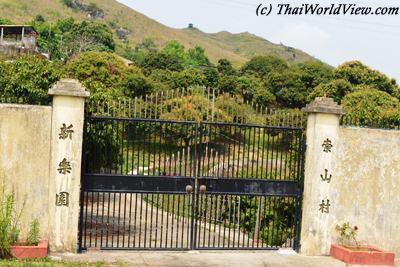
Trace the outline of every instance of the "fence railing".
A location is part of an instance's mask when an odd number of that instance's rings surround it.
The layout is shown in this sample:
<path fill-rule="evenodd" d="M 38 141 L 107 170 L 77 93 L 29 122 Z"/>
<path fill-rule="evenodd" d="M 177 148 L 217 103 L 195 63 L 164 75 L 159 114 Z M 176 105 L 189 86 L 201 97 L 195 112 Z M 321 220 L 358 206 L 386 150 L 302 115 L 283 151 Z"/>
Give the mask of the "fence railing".
<path fill-rule="evenodd" d="M 368 128 L 383 129 L 400 130 L 400 119 L 391 119 L 387 118 L 375 119 L 369 119 L 361 118 L 353 115 L 345 114 L 347 115 L 342 115 L 340 121 L 340 125 L 346 127 L 353 127 Z"/>
<path fill-rule="evenodd" d="M 143 97 L 127 98 L 112 100 L 102 100 L 90 99 L 87 103 L 87 111 L 94 115 L 135 118 L 168 119 L 192 121 L 230 122 L 249 123 L 276 126 L 305 128 L 307 118 L 307 114 L 297 110 L 286 110 L 273 108 L 249 102 L 235 96 L 205 87 L 196 87 L 192 88 L 163 92 L 147 95 Z"/>

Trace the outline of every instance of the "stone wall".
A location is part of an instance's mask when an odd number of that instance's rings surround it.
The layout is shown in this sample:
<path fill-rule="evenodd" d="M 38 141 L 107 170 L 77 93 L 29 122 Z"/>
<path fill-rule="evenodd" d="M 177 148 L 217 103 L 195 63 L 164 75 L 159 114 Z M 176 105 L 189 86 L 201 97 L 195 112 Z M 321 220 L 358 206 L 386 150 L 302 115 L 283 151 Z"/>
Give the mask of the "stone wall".
<path fill-rule="evenodd" d="M 57 83 L 48 93 L 53 96 L 52 106 L 40 106 L 0 104 L 0 191 L 3 186 L 7 192 L 13 192 L 16 198 L 16 211 L 21 213 L 19 224 L 21 232 L 20 239 L 25 239 L 31 222 L 36 217 L 40 222 L 40 238 L 49 241 L 50 250 L 58 252 L 76 252 L 78 239 L 79 206 L 84 110 L 84 100 L 89 94 L 76 80 L 65 79 Z"/>
<path fill-rule="evenodd" d="M 52 111 L 51 107 L 41 106 L 18 105 L 0 104 L 0 186 L 4 185 L 7 191 L 14 191 L 16 198 L 17 210 L 22 210 L 20 221 L 21 225 L 21 237 L 25 237 L 30 223 L 33 218 L 39 218 L 41 225 L 41 233 L 42 237 L 48 239 L 50 234 L 49 229 L 49 173 L 50 151 L 51 119 L 51 115 Z"/>
<path fill-rule="evenodd" d="M 382 249 L 393 251 L 400 257 L 400 228 L 399 224 L 400 214 L 400 131 L 349 127 L 344 128 L 339 126 L 339 119 L 342 112 L 341 108 L 329 98 L 318 98 L 303 110 L 309 112 L 307 127 L 307 145 L 304 180 L 303 209 L 301 228 L 301 253 L 307 255 L 329 255 L 331 244 L 338 242 L 338 235 L 335 229 L 336 225 L 349 222 L 351 226 L 358 226 L 357 236 L 361 244 L 375 246 Z"/>
<path fill-rule="evenodd" d="M 396 252 L 397 256 L 400 256 L 400 227 L 399 223 L 400 217 L 400 131 L 388 130 L 353 128 L 340 128 L 338 145 L 334 160 L 335 176 L 332 182 L 333 191 L 332 198 L 334 206 L 331 216 L 332 223 L 340 223 L 349 221 L 351 225 L 359 226 L 358 234 L 360 242 Z M 335 234 L 332 234 L 332 241 L 335 241 Z"/>

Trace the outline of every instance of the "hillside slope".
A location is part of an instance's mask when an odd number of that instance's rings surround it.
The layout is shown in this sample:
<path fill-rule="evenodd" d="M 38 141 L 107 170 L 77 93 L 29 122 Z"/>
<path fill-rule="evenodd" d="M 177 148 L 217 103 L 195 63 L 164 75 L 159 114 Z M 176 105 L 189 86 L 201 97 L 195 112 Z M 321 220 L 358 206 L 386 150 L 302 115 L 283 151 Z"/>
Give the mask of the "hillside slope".
<path fill-rule="evenodd" d="M 121 27 L 129 31 L 128 39 L 131 44 L 139 42 L 146 38 L 151 38 L 155 40 L 157 44 L 161 45 L 170 40 L 175 39 L 181 42 L 187 47 L 191 47 L 195 45 L 199 45 L 205 49 L 208 56 L 214 62 L 221 58 L 226 58 L 237 63 L 241 63 L 247 60 L 248 58 L 257 54 L 270 53 L 278 55 L 286 59 L 290 62 L 301 62 L 314 59 L 313 57 L 297 49 L 272 43 L 258 36 L 248 33 L 233 34 L 228 32 L 212 33 L 214 34 L 205 33 L 195 28 L 189 29 L 176 29 L 168 27 L 114 0 L 78 0 L 78 2 L 86 4 L 94 4 L 104 12 L 104 16 L 95 19 L 101 20 L 112 26 L 115 30 Z M 88 19 L 88 12 L 81 10 L 74 10 L 66 6 L 63 0 L 0 0 L 0 10 L 2 11 L 0 17 L 9 19 L 17 24 L 28 23 L 38 14 L 42 15 L 47 21 L 54 21 L 61 18 L 73 17 L 77 20 L 81 20 Z"/>

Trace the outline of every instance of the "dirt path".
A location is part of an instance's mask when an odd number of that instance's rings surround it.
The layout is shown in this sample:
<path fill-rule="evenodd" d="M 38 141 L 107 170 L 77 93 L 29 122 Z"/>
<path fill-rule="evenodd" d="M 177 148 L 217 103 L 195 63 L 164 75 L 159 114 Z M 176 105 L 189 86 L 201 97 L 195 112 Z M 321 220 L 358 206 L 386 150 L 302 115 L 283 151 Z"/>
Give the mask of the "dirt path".
<path fill-rule="evenodd" d="M 238 229 L 238 224 L 225 227 L 218 224 L 210 223 L 210 218 L 193 220 L 188 215 L 192 199 L 187 195 L 164 196 L 162 202 L 160 194 L 156 200 L 156 195 L 128 193 L 105 193 L 103 198 L 101 194 L 94 193 L 89 196 L 88 207 L 84 212 L 84 234 L 87 247 L 130 248 L 167 248 L 190 249 L 192 236 L 192 228 L 196 226 L 196 247 L 203 248 L 221 247 L 230 248 L 245 246 L 253 246 L 257 247 L 257 243 L 240 229 Z M 157 202 L 159 207 L 152 205 L 151 201 Z"/>

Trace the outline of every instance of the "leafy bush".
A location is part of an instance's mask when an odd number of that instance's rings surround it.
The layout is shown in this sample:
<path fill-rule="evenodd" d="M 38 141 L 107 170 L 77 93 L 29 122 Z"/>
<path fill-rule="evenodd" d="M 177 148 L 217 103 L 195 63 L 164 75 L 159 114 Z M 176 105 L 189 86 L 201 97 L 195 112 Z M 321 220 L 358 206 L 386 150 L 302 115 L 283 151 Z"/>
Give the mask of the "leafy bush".
<path fill-rule="evenodd" d="M 121 81 L 122 73 L 128 70 L 124 64 L 115 54 L 104 52 L 85 52 L 78 55 L 68 62 L 66 66 L 67 72 L 70 77 L 75 78 L 82 82 L 85 87 L 93 94 L 100 93 L 105 93 L 111 91 L 115 93 L 114 97 L 123 96 L 123 92 L 116 87 Z"/>
<path fill-rule="evenodd" d="M 399 88 L 395 80 L 390 78 L 376 70 L 374 70 L 359 61 L 349 61 L 339 66 L 335 71 L 335 76 L 338 78 L 342 78 L 348 80 L 351 84 L 356 85 L 366 85 L 377 89 L 385 92 L 392 95 L 399 92 Z"/>
<path fill-rule="evenodd" d="M 309 102 L 313 101 L 316 97 L 320 97 L 324 96 L 333 98 L 336 102 L 340 104 L 344 96 L 354 91 L 355 87 L 347 80 L 343 79 L 336 79 L 329 82 L 320 84 L 309 94 L 308 98 L 308 102 Z"/>
<path fill-rule="evenodd" d="M 18 223 L 20 215 L 16 213 L 15 209 L 15 200 L 13 194 L 6 194 L 3 188 L 0 197 L 0 258 L 8 258 L 12 257 L 10 250 L 11 245 L 17 241 L 19 234 Z"/>
<path fill-rule="evenodd" d="M 247 73 L 253 74 L 259 77 L 263 77 L 273 71 L 282 71 L 288 68 L 288 66 L 286 62 L 282 59 L 276 56 L 272 55 L 265 55 L 261 56 L 256 56 L 251 59 L 243 66 L 242 71 L 242 72 Z"/>
<path fill-rule="evenodd" d="M 377 121 L 383 119 L 391 120 L 396 119 L 399 115 L 400 104 L 398 99 L 389 95 L 389 94 L 370 87 L 365 87 L 347 95 L 343 98 L 342 105 L 349 115 L 359 119 L 366 122 L 370 122 Z"/>
<path fill-rule="evenodd" d="M 53 63 L 45 59 L 36 56 L 24 55 L 11 62 L 0 63 L 0 70 L 2 75 L 0 77 L 0 93 L 2 96 L 20 98 L 24 99 L 25 103 L 34 104 L 48 102 L 49 100 L 48 91 L 53 84 L 60 79 L 63 75 L 62 69 L 57 62 Z"/>
<path fill-rule="evenodd" d="M 29 233 L 28 231 L 27 244 L 29 246 L 33 246 L 38 244 L 40 240 L 39 239 L 39 227 L 40 223 L 39 223 L 38 219 L 35 218 L 31 223 Z"/>

